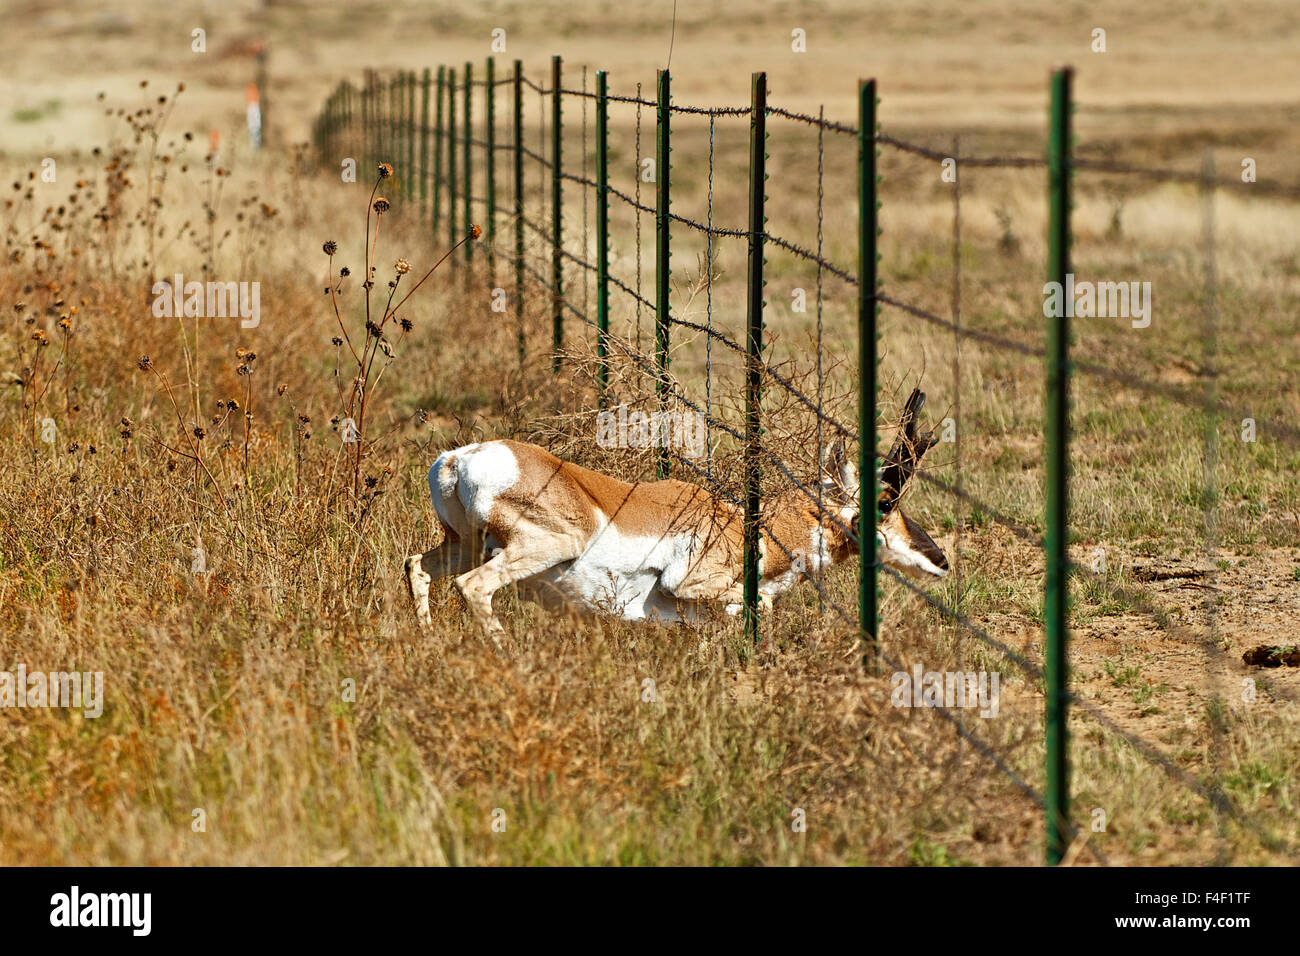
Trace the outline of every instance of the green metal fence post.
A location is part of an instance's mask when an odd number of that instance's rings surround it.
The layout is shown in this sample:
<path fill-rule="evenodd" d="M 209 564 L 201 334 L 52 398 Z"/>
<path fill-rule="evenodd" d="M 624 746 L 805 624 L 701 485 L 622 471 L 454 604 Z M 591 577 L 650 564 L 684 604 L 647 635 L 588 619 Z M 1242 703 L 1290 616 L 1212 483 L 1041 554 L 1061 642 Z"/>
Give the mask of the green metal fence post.
<path fill-rule="evenodd" d="M 421 111 L 420 134 L 419 188 L 421 218 L 428 218 L 429 140 L 430 131 L 429 124 L 429 116 L 431 72 L 426 66 L 423 71 L 421 79 Z"/>
<path fill-rule="evenodd" d="M 321 117 L 322 127 L 321 146 L 328 144 L 327 148 L 332 148 L 338 124 L 339 100 L 338 90 L 335 90 L 327 101 Z"/>
<path fill-rule="evenodd" d="M 518 324 L 518 356 L 520 368 L 524 365 L 526 344 L 524 294 L 524 191 L 523 168 L 524 147 L 523 138 L 523 105 L 522 101 L 523 83 L 522 61 L 517 59 L 514 63 L 513 92 L 514 98 L 514 137 L 513 162 L 515 208 L 515 246 L 514 259 L 516 316 Z"/>
<path fill-rule="evenodd" d="M 370 144 L 371 152 L 367 172 L 373 179 L 376 164 L 382 160 L 382 82 L 377 73 L 372 73 L 370 96 L 371 129 Z"/>
<path fill-rule="evenodd" d="M 670 99 L 670 75 L 668 70 L 659 70 L 657 78 L 657 126 L 655 171 L 656 183 L 656 361 L 658 375 L 657 390 L 660 410 L 666 406 L 669 391 L 670 337 L 670 221 L 669 217 L 670 197 L 670 134 L 671 128 Z M 668 449 L 661 440 L 657 445 L 657 477 L 667 478 L 669 471 Z"/>
<path fill-rule="evenodd" d="M 388 126 L 389 144 L 386 159 L 394 168 L 394 178 L 388 185 L 393 192 L 404 192 L 407 172 L 404 168 L 404 158 L 401 141 L 402 129 L 402 121 L 401 114 L 404 97 L 402 86 L 402 73 L 396 73 L 389 81 L 388 109 Z"/>
<path fill-rule="evenodd" d="M 448 219 L 448 246 L 453 247 L 457 240 L 457 180 L 456 157 L 456 108 L 455 104 L 456 76 L 454 68 L 449 68 L 447 72 L 448 77 L 447 96 L 447 124 L 446 129 Z M 454 268 L 457 258 L 452 255 L 451 261 Z"/>
<path fill-rule="evenodd" d="M 333 119 L 334 98 L 332 94 L 326 101 L 322 109 L 313 124 L 313 141 L 318 151 L 323 151 L 330 139 L 330 133 Z"/>
<path fill-rule="evenodd" d="M 552 232 L 552 279 L 553 371 L 559 372 L 563 335 L 562 203 L 562 101 L 561 97 L 562 59 L 558 54 L 552 58 L 552 209 L 553 213 Z"/>
<path fill-rule="evenodd" d="M 360 131 L 360 164 L 362 168 L 358 173 L 363 179 L 368 174 L 368 170 L 374 168 L 370 164 L 370 145 L 371 141 L 370 78 L 368 74 L 362 79 L 364 84 L 360 91 L 359 97 Z"/>
<path fill-rule="evenodd" d="M 313 144 L 318 153 L 323 153 L 327 148 L 331 120 L 332 96 L 325 104 L 313 123 Z"/>
<path fill-rule="evenodd" d="M 385 135 L 384 131 L 385 101 L 384 83 L 379 75 L 375 72 L 372 99 L 372 135 L 373 157 L 370 166 L 370 174 L 374 174 L 376 164 L 386 160 L 385 151 Z"/>
<path fill-rule="evenodd" d="M 376 164 L 387 159 L 384 155 L 384 85 L 381 77 L 375 72 L 373 80 L 374 84 L 372 92 L 371 110 L 372 114 L 372 141 L 373 153 L 369 171 L 373 177 Z"/>
<path fill-rule="evenodd" d="M 1069 335 L 1071 330 L 1064 306 L 1048 325 L 1047 402 L 1045 428 L 1046 468 L 1046 533 L 1045 537 L 1046 579 L 1044 599 L 1046 706 L 1046 799 L 1047 864 L 1059 864 L 1067 848 L 1069 827 L 1067 619 L 1068 603 Z M 1048 281 L 1065 285 L 1070 266 L 1071 87 L 1073 70 L 1064 67 L 1052 74 L 1050 133 L 1048 147 L 1049 204 Z"/>
<path fill-rule="evenodd" d="M 403 130 L 402 121 L 402 105 L 404 101 L 403 74 L 399 73 L 389 79 L 389 130 L 390 142 L 387 159 L 394 167 L 395 177 L 390 186 L 395 191 L 404 193 L 407 171 L 404 167 L 404 157 L 401 140 Z"/>
<path fill-rule="evenodd" d="M 374 168 L 373 159 L 373 127 L 374 115 L 373 92 L 373 77 L 368 69 L 364 79 L 364 85 L 360 92 L 361 102 L 360 106 L 361 118 L 361 170 L 358 174 L 364 180 Z"/>
<path fill-rule="evenodd" d="M 369 148 L 369 156 L 365 163 L 368 167 L 367 172 L 372 179 L 374 175 L 374 165 L 380 161 L 380 78 L 372 72 L 370 76 L 367 97 L 369 101 L 370 123 L 370 133 L 366 143 Z"/>
<path fill-rule="evenodd" d="M 443 185 L 443 143 L 445 130 L 444 119 L 445 67 L 440 65 L 437 72 L 435 110 L 436 115 L 435 120 L 432 195 L 431 230 L 435 236 L 441 222 L 441 207 L 440 198 Z"/>
<path fill-rule="evenodd" d="M 383 97 L 385 112 L 383 132 L 384 138 L 382 161 L 401 167 L 400 161 L 395 162 L 397 158 L 395 149 L 396 131 L 395 121 L 396 117 L 397 89 L 398 78 L 394 76 L 389 78 L 386 95 Z M 386 186 L 390 189 L 396 188 L 394 183 L 390 182 Z"/>
<path fill-rule="evenodd" d="M 406 185 L 405 193 L 414 199 L 419 178 L 416 165 L 416 133 L 417 129 L 415 103 L 417 80 L 414 71 L 407 71 L 406 76 L 405 130 L 406 134 L 406 161 L 407 171 L 403 181 Z"/>
<path fill-rule="evenodd" d="M 340 112 L 340 125 L 341 139 L 338 145 L 338 151 L 347 151 L 352 132 L 353 114 L 353 89 L 350 82 L 344 81 L 341 91 Z"/>
<path fill-rule="evenodd" d="M 762 436 L 760 413 L 763 336 L 763 324 L 765 208 L 766 112 L 767 93 L 766 74 L 760 72 L 752 74 L 749 178 L 749 227 L 747 281 L 747 301 L 745 451 L 744 565 L 743 598 L 746 636 L 756 646 L 759 639 L 759 619 L 761 470 L 759 460 Z"/>
<path fill-rule="evenodd" d="M 858 305 L 859 363 L 859 618 L 860 637 L 864 643 L 864 666 L 873 673 L 877 666 L 878 644 L 878 580 L 877 531 L 879 519 L 879 494 L 877 442 L 878 300 L 878 187 L 876 132 L 876 80 L 859 82 L 859 131 L 858 154 L 859 206 L 859 301 Z"/>
<path fill-rule="evenodd" d="M 489 56 L 486 63 L 485 96 L 485 109 L 486 221 L 485 227 L 489 272 L 489 287 L 495 287 L 495 249 L 494 245 L 496 209 L 495 172 L 495 79 L 494 58 Z"/>
<path fill-rule="evenodd" d="M 464 220 L 462 236 L 470 234 L 473 224 L 472 187 L 472 64 L 465 63 L 463 104 L 464 136 L 463 144 Z M 466 264 L 470 263 L 473 258 L 474 242 L 465 242 L 464 253 Z"/>
<path fill-rule="evenodd" d="M 596 165 L 597 189 L 596 198 L 597 278 L 597 374 L 598 408 L 605 408 L 608 383 L 609 281 L 608 203 L 608 108 L 607 71 L 596 72 Z"/>

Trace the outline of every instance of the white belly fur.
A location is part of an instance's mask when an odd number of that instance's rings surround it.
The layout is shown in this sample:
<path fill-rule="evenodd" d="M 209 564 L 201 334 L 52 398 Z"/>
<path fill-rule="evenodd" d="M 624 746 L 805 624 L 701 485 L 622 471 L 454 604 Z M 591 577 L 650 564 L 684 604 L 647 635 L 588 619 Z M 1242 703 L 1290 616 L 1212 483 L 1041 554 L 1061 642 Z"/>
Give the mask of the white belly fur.
<path fill-rule="evenodd" d="M 570 602 L 597 613 L 612 614 L 628 620 L 639 620 L 654 616 L 669 621 L 679 620 L 676 598 L 662 590 L 662 580 L 681 581 L 688 569 L 694 542 L 693 536 L 685 533 L 651 536 L 625 534 L 598 514 L 598 527 L 584 552 L 551 581 Z"/>

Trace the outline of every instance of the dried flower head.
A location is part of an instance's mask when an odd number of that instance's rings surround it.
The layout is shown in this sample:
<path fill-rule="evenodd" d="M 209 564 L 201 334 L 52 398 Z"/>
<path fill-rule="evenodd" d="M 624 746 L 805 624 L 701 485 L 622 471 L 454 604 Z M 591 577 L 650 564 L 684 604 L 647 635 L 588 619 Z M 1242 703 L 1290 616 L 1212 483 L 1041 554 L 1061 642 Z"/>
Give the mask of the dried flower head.
<path fill-rule="evenodd" d="M 373 207 L 378 214 L 383 214 L 391 209 L 391 204 L 385 197 L 379 197 L 374 202 Z"/>
<path fill-rule="evenodd" d="M 152 368 L 152 363 L 150 357 L 146 355 L 141 357 L 136 364 L 140 370 L 148 370 Z"/>
<path fill-rule="evenodd" d="M 409 261 L 403 258 L 399 258 L 395 263 L 395 270 L 398 275 L 406 275 L 410 270 L 410 265 Z"/>
<path fill-rule="evenodd" d="M 476 240 L 482 236 L 482 230 L 480 226 L 474 223 L 471 228 L 471 237 Z"/>
<path fill-rule="evenodd" d="M 378 163 L 378 173 L 380 179 L 392 178 L 394 171 L 392 165 L 388 163 Z"/>
<path fill-rule="evenodd" d="M 408 318 L 404 318 L 399 319 L 399 323 L 404 332 L 410 332 L 413 328 L 413 322 Z"/>
<path fill-rule="evenodd" d="M 329 240 L 323 244 L 323 251 L 327 256 L 331 256 L 335 255 L 338 249 L 337 241 Z"/>
<path fill-rule="evenodd" d="M 345 266 L 340 269 L 340 276 L 345 277 L 350 276 L 350 267 Z"/>

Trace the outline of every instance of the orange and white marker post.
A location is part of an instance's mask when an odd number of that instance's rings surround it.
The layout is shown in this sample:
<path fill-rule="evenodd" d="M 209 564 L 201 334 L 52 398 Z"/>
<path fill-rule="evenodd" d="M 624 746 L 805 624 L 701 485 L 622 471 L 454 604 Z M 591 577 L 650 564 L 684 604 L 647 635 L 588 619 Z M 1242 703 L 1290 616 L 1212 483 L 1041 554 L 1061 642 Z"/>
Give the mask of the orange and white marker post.
<path fill-rule="evenodd" d="M 246 90 L 247 96 L 247 120 L 251 147 L 255 150 L 261 149 L 262 139 L 262 123 L 257 83 L 249 83 Z"/>

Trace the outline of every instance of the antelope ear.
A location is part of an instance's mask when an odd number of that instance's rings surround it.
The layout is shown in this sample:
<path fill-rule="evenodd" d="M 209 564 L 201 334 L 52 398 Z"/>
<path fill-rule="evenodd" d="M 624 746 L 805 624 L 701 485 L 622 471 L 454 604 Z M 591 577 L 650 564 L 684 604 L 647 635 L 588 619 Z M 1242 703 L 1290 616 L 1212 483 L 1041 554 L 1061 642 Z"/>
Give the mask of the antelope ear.
<path fill-rule="evenodd" d="M 821 457 L 821 478 L 839 482 L 842 465 L 845 459 L 844 443 L 842 437 L 837 437 L 823 449 Z"/>
<path fill-rule="evenodd" d="M 856 501 L 859 494 L 860 485 L 858 468 L 849 456 L 842 456 L 838 479 L 840 484 L 849 498 Z"/>
<path fill-rule="evenodd" d="M 938 439 L 933 430 L 917 433 L 917 417 L 925 401 L 925 394 L 918 389 L 914 389 L 905 405 L 899 424 L 899 429 L 890 453 L 885 458 L 880 473 L 881 495 L 880 499 L 882 512 L 886 512 L 893 508 L 902 494 L 926 451 L 936 443 Z"/>

